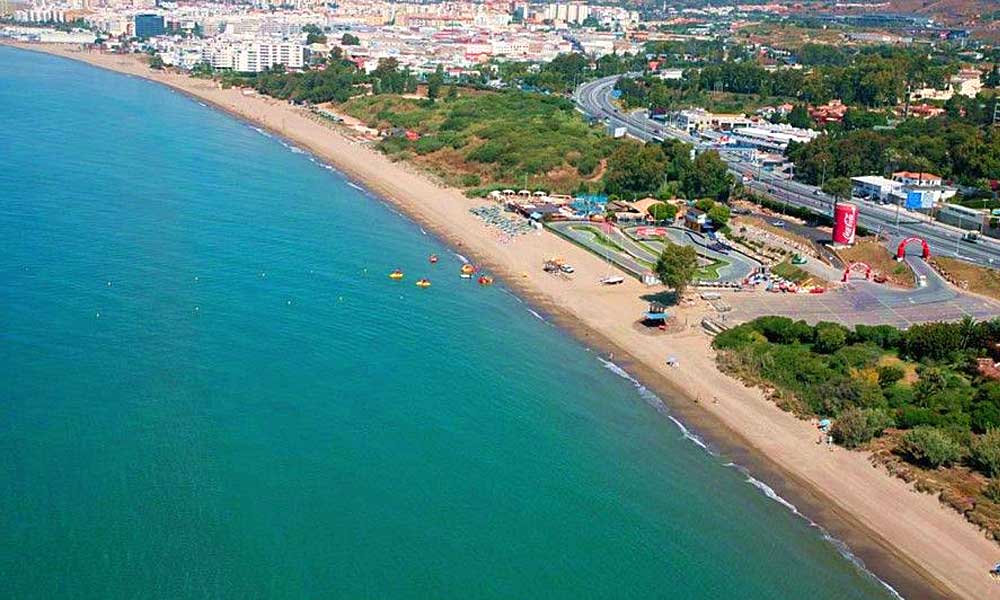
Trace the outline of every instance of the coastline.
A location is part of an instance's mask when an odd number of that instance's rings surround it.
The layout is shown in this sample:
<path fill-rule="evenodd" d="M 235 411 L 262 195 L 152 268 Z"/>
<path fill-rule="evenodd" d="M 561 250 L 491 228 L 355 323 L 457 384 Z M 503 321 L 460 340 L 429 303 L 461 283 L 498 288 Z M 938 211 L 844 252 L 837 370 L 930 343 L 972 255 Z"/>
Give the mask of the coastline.
<path fill-rule="evenodd" d="M 667 336 L 650 336 L 632 329 L 630 315 L 638 315 L 646 306 L 639 296 L 649 291 L 631 278 L 616 289 L 602 288 L 594 282 L 607 271 L 602 260 L 548 232 L 524 236 L 505 246 L 467 209 L 483 202 L 465 198 L 458 190 L 440 187 L 421 175 L 309 118 L 303 110 L 276 100 L 218 88 L 213 82 L 153 71 L 133 56 L 110 55 L 35 44 L 8 44 L 21 49 L 48 53 L 160 83 L 290 140 L 354 179 L 463 253 L 496 273 L 522 298 L 551 315 L 554 322 L 603 356 L 608 356 L 669 405 L 670 412 L 697 429 L 717 449 L 765 481 L 836 538 L 844 541 L 870 568 L 908 598 L 939 597 L 995 598 L 1000 590 L 986 574 L 1000 550 L 972 525 L 929 495 L 914 493 L 908 485 L 871 467 L 865 454 L 838 448 L 831 452 L 816 446 L 813 428 L 776 407 L 759 392 L 717 372 L 707 336 L 692 328 Z M 573 281 L 544 276 L 539 267 L 543 259 L 555 255 L 564 256 L 578 268 Z M 668 352 L 680 356 L 681 366 L 671 370 L 662 363 Z M 682 318 L 696 325 L 700 317 L 696 309 L 683 309 Z"/>

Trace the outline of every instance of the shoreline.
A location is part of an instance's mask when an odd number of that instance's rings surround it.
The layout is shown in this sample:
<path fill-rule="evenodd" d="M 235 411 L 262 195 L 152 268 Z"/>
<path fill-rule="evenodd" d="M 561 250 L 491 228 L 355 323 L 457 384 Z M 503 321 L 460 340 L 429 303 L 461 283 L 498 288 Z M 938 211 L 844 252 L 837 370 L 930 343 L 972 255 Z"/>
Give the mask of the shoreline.
<path fill-rule="evenodd" d="M 499 244 L 487 226 L 467 212 L 469 207 L 484 203 L 466 198 L 457 190 L 440 187 L 414 171 L 304 115 L 304 110 L 261 96 L 244 96 L 237 90 L 221 90 L 211 81 L 149 70 L 134 56 L 109 55 L 34 44 L 1 43 L 12 47 L 78 60 L 97 67 L 161 83 L 196 100 L 273 133 L 306 150 L 434 234 L 452 248 L 496 272 L 517 296 L 552 317 L 550 321 L 602 357 L 614 356 L 613 362 L 658 396 L 673 414 L 704 436 L 712 448 L 744 467 L 797 507 L 799 514 L 845 544 L 872 572 L 908 598 L 966 597 L 977 598 L 997 597 L 1000 590 L 986 573 L 1000 549 L 960 515 L 939 504 L 936 498 L 911 491 L 908 485 L 870 466 L 864 453 L 836 449 L 830 453 L 814 445 L 815 434 L 807 423 L 779 410 L 758 391 L 717 372 L 707 336 L 692 327 L 668 336 L 649 336 L 636 331 L 622 314 L 638 314 L 646 304 L 637 297 L 649 290 L 632 280 L 612 290 L 595 287 L 594 282 L 607 269 L 602 260 L 548 232 L 518 237 L 511 245 Z M 567 257 L 577 268 L 577 276 L 569 282 L 542 275 L 539 258 L 554 254 Z M 682 366 L 671 370 L 661 363 L 667 349 L 681 357 Z M 701 314 L 682 308 L 685 319 L 697 324 Z M 698 399 L 718 396 L 718 403 L 700 403 Z"/>

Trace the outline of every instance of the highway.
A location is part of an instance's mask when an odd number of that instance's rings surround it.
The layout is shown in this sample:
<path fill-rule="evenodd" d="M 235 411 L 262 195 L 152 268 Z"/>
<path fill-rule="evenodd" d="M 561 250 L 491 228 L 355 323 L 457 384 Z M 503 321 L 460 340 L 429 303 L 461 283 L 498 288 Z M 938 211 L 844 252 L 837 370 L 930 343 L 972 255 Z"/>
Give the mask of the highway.
<path fill-rule="evenodd" d="M 913 236 L 925 239 L 930 246 L 932 254 L 954 257 L 986 266 L 1000 265 L 1000 242 L 983 236 L 978 243 L 961 242 L 962 229 L 930 220 L 927 216 L 905 210 L 856 199 L 852 201 L 859 206 L 859 225 L 873 232 L 879 232 L 886 236 L 893 251 L 902 239 Z M 628 135 L 643 141 L 660 140 L 667 138 L 679 139 L 696 147 L 699 151 L 716 148 L 682 130 L 648 118 L 646 111 L 623 112 L 613 103 L 611 94 L 619 75 L 599 79 L 582 84 L 573 92 L 573 100 L 580 111 L 611 126 L 625 127 Z M 733 153 L 720 148 L 720 155 L 734 174 L 754 178 L 745 184 L 757 192 L 789 205 L 803 207 L 822 214 L 832 214 L 833 198 L 823 193 L 816 187 L 794 181 L 760 170 L 757 166 Z M 907 248 L 912 252 L 919 250 L 919 245 L 915 244 Z"/>

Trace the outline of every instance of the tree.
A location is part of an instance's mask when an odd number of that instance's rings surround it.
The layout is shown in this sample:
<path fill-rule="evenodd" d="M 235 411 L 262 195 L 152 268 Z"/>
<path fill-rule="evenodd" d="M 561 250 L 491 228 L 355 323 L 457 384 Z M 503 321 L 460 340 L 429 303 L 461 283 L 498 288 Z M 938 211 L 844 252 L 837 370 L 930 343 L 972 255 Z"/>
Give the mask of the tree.
<path fill-rule="evenodd" d="M 150 68 L 156 70 L 161 70 L 164 68 L 165 64 L 162 58 L 159 54 L 154 54 L 151 58 L 149 64 Z"/>
<path fill-rule="evenodd" d="M 302 32 L 307 33 L 306 44 L 309 45 L 317 43 L 320 44 L 325 44 L 327 40 L 326 36 L 323 31 L 322 28 L 314 24 L 307 24 L 302 27 Z"/>
<path fill-rule="evenodd" d="M 838 200 L 847 200 L 851 198 L 852 192 L 852 185 L 851 180 L 845 177 L 837 177 L 826 181 L 823 185 L 822 191 Z"/>
<path fill-rule="evenodd" d="M 722 161 L 717 151 L 712 150 L 698 155 L 691 164 L 691 168 L 682 175 L 681 186 L 687 198 L 711 198 L 723 201 L 728 198 L 733 180 L 726 163 Z"/>
<path fill-rule="evenodd" d="M 678 210 L 673 204 L 661 203 L 654 204 L 649 207 L 649 214 L 656 222 L 671 221 L 676 217 Z"/>
<path fill-rule="evenodd" d="M 812 127 L 813 123 L 811 118 L 804 104 L 796 104 L 788 115 L 788 123 L 795 127 L 806 129 Z"/>
<path fill-rule="evenodd" d="M 360 41 L 358 37 L 349 33 L 344 33 L 341 39 L 341 46 L 355 46 L 360 44 Z"/>
<path fill-rule="evenodd" d="M 731 214 L 730 208 L 726 205 L 717 203 L 710 208 L 707 212 L 708 217 L 716 227 L 716 229 L 722 229 L 727 227 Z"/>
<path fill-rule="evenodd" d="M 820 353 L 827 354 L 831 354 L 842 348 L 846 343 L 848 335 L 848 330 L 839 324 L 828 322 L 821 322 L 816 324 L 814 331 L 815 335 L 813 343 L 813 349 Z"/>
<path fill-rule="evenodd" d="M 881 435 L 885 428 L 891 425 L 891 418 L 883 412 L 869 409 L 861 409 L 852 407 L 843 411 L 831 427 L 831 434 L 837 443 L 848 448 L 854 448 L 869 441 L 875 437 Z"/>
<path fill-rule="evenodd" d="M 943 466 L 947 466 L 960 460 L 962 456 L 962 447 L 943 431 L 932 426 L 919 426 L 907 432 L 903 437 L 900 444 L 900 451 L 916 463 L 925 465 L 935 468 Z"/>
<path fill-rule="evenodd" d="M 607 170 L 604 177 L 605 189 L 609 194 L 616 194 L 623 197 L 635 197 L 651 195 L 655 193 L 663 182 L 666 163 L 666 158 L 660 146 L 655 144 L 640 145 L 635 143 L 622 143 L 607 160 Z"/>
<path fill-rule="evenodd" d="M 977 468 L 990 477 L 995 477 L 1000 476 L 1000 429 L 993 428 L 972 444 L 972 459 Z"/>
<path fill-rule="evenodd" d="M 698 266 L 698 256 L 693 246 L 668 243 L 661 254 L 655 266 L 655 271 L 662 283 L 675 291 L 678 298 L 682 297 L 687 286 L 696 273 Z"/>
<path fill-rule="evenodd" d="M 444 82 L 444 74 L 443 65 L 439 63 L 437 66 L 435 71 L 427 78 L 427 97 L 433 100 L 439 97 L 441 87 Z"/>

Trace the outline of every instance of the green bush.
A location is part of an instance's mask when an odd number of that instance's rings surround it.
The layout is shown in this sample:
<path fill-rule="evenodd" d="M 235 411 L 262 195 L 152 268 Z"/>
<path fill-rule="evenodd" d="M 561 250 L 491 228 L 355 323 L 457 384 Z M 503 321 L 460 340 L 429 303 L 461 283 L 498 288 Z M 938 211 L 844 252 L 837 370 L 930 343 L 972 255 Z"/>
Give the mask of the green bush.
<path fill-rule="evenodd" d="M 907 432 L 902 438 L 899 449 L 903 455 L 916 463 L 935 468 L 950 465 L 961 460 L 963 452 L 961 446 L 946 433 L 938 428 L 927 426 L 919 426 Z"/>
<path fill-rule="evenodd" d="M 765 338 L 749 324 L 743 324 L 721 332 L 714 338 L 713 344 L 716 349 L 737 349 L 745 347 L 758 342 L 766 342 Z"/>
<path fill-rule="evenodd" d="M 903 335 L 898 329 L 889 325 L 868 326 L 868 325 L 859 324 L 855 328 L 853 335 L 851 337 L 851 343 L 859 343 L 868 342 L 873 343 L 884 349 L 894 349 L 898 347 L 902 339 Z"/>
<path fill-rule="evenodd" d="M 657 221 L 671 221 L 675 219 L 678 212 L 677 207 L 671 204 L 663 203 L 657 203 L 650 206 L 649 211 L 651 216 Z"/>
<path fill-rule="evenodd" d="M 1000 503 L 1000 481 L 995 479 L 991 479 L 984 488 L 983 493 L 984 496 L 991 501 L 996 503 Z"/>
<path fill-rule="evenodd" d="M 878 368 L 878 382 L 881 387 L 886 388 L 893 386 L 897 382 L 903 379 L 905 372 L 902 368 L 896 365 L 883 365 Z"/>
<path fill-rule="evenodd" d="M 466 174 L 462 176 L 461 181 L 463 187 L 475 187 L 481 185 L 481 177 L 476 174 Z"/>
<path fill-rule="evenodd" d="M 868 409 L 848 408 L 838 417 L 831 428 L 831 434 L 837 443 L 848 448 L 854 448 L 869 441 L 878 436 L 888 427 L 892 425 L 892 417 L 881 411 Z"/>
<path fill-rule="evenodd" d="M 849 331 L 844 327 L 836 323 L 822 322 L 815 325 L 814 332 L 813 349 L 824 354 L 832 354 L 844 346 L 847 341 Z"/>
<path fill-rule="evenodd" d="M 995 428 L 990 430 L 974 442 L 973 442 L 971 455 L 974 465 L 985 474 L 991 477 L 995 477 L 1000 476 L 1000 429 Z"/>
<path fill-rule="evenodd" d="M 422 155 L 437 151 L 445 145 L 444 141 L 437 137 L 433 136 L 423 136 L 412 145 L 417 154 Z"/>

